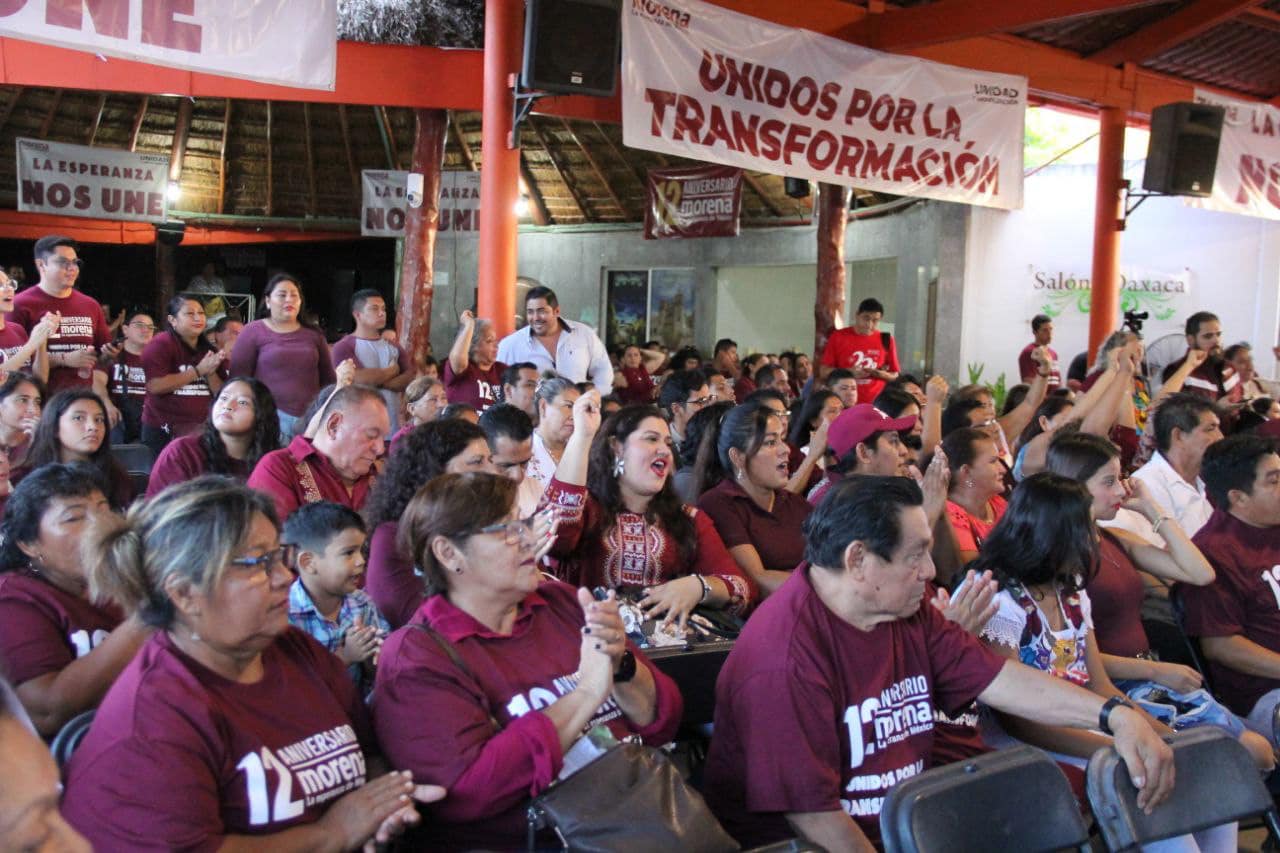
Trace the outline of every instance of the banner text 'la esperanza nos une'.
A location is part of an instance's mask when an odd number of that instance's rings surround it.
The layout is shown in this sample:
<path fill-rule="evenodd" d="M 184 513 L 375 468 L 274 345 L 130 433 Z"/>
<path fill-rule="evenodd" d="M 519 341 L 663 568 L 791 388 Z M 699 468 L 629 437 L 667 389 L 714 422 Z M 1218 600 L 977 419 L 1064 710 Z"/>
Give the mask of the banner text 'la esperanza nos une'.
<path fill-rule="evenodd" d="M 695 0 L 625 0 L 623 19 L 623 132 L 628 146 L 788 176 L 1008 209 L 1021 207 L 1026 78 L 975 72 L 913 58 L 880 53 L 804 30 L 783 27 Z"/>

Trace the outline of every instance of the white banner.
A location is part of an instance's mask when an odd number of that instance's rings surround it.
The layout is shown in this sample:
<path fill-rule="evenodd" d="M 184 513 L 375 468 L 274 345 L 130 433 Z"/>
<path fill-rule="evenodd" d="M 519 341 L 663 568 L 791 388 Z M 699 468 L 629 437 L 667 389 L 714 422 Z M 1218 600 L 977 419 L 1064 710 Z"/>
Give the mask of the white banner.
<path fill-rule="evenodd" d="M 1007 209 L 1021 207 L 1026 77 L 963 70 L 914 58 L 880 53 L 805 30 L 783 27 L 695 0 L 623 0 L 623 128 L 625 145 L 781 175 Z"/>
<path fill-rule="evenodd" d="M 378 236 L 403 237 L 407 204 L 407 186 L 409 171 L 363 170 L 362 175 L 362 201 L 361 236 Z M 443 173 L 441 181 L 439 232 L 443 234 L 479 234 L 480 173 L 468 171 L 448 171 Z"/>
<path fill-rule="evenodd" d="M 160 65 L 303 88 L 334 90 L 336 63 L 336 0 L 96 0 L 0 0 L 0 35 Z"/>
<path fill-rule="evenodd" d="M 148 154 L 19 138 L 16 142 L 18 210 L 22 211 L 114 220 L 161 222 L 166 218 L 169 156 L 160 154 Z"/>
<path fill-rule="evenodd" d="M 1212 196 L 1204 199 L 1186 199 L 1190 206 L 1280 220 L 1280 109 L 1266 104 L 1236 100 L 1203 90 L 1196 89 L 1194 95 L 1196 102 L 1224 106 L 1226 111 L 1219 147 Z"/>

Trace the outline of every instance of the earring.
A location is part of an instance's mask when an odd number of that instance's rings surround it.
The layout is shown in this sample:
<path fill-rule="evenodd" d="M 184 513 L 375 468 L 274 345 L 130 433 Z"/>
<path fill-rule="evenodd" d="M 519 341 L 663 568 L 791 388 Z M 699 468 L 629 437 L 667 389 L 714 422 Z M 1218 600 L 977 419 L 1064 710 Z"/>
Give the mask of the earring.
<path fill-rule="evenodd" d="M 461 574 L 463 570 L 461 566 L 458 567 L 453 570 L 457 574 Z"/>
<path fill-rule="evenodd" d="M 735 476 L 736 474 L 736 479 L 740 480 L 743 479 L 745 473 L 745 469 L 736 469 Z"/>
<path fill-rule="evenodd" d="M 970 488 L 974 487 L 974 483 L 972 479 L 968 479 L 966 482 L 966 486 Z"/>
<path fill-rule="evenodd" d="M 200 642 L 201 638 L 199 634 L 193 631 L 190 636 L 191 641 L 196 642 Z"/>
<path fill-rule="evenodd" d="M 615 478 L 618 478 L 622 476 L 625 470 L 625 464 L 622 457 L 616 457 L 612 473 Z"/>

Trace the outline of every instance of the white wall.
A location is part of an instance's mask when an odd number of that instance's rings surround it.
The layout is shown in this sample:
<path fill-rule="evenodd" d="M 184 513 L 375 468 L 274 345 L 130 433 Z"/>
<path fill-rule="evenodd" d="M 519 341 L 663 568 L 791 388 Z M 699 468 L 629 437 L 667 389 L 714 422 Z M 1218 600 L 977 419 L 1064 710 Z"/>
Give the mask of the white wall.
<path fill-rule="evenodd" d="M 1094 166 L 1052 166 L 1030 177 L 1024 183 L 1024 209 L 1014 212 L 972 207 L 968 226 L 960 361 L 986 363 L 985 382 L 1004 372 L 1014 378 L 1018 351 L 1030 340 L 1029 321 L 1050 300 L 1050 292 L 1036 288 L 1035 274 L 1089 279 L 1091 268 L 1095 174 Z M 1158 323 L 1154 311 L 1145 331 L 1148 341 L 1170 330 L 1180 331 L 1186 316 L 1197 310 L 1211 310 L 1222 318 L 1224 346 L 1244 339 L 1254 344 L 1256 362 L 1263 375 L 1274 375 L 1275 361 L 1270 349 L 1277 341 L 1278 319 L 1277 292 L 1280 288 L 1280 222 L 1189 208 L 1176 198 L 1150 198 L 1132 214 L 1121 238 L 1121 269 L 1180 276 L 1190 283 L 1189 294 L 1173 294 L 1151 308 L 1173 307 L 1175 316 Z M 1067 307 L 1055 320 L 1054 348 L 1065 363 L 1087 346 L 1087 316 Z M 1125 173 L 1136 188 L 1141 184 L 1142 162 L 1130 164 Z"/>

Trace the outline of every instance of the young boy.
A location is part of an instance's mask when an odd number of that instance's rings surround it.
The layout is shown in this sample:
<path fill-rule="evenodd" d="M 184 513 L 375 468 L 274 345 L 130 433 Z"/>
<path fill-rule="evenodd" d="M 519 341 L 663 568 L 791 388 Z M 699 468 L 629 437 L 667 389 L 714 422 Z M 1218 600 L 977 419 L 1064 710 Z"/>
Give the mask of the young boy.
<path fill-rule="evenodd" d="M 285 522 L 281 541 L 297 547 L 296 566 L 298 577 L 290 588 L 289 621 L 309 634 L 345 662 L 362 696 L 367 696 L 372 687 L 377 654 L 390 627 L 366 593 L 359 588 L 365 567 L 364 546 L 367 533 L 362 518 L 350 509 L 332 502 L 319 502 L 301 506 Z"/>

